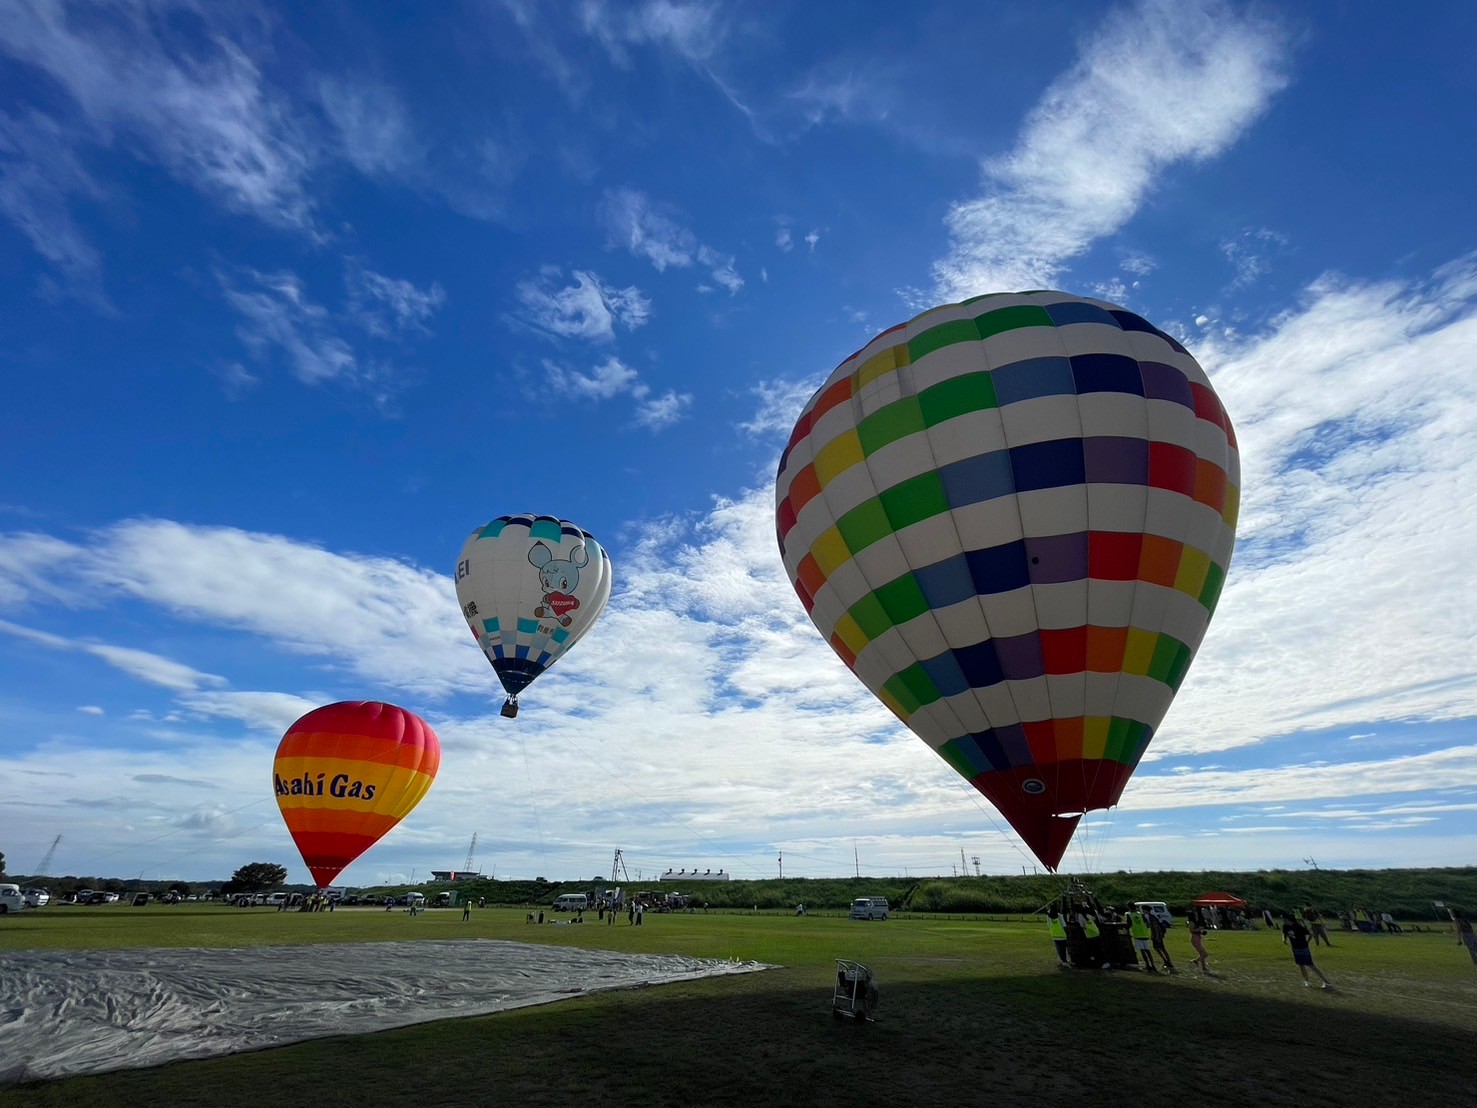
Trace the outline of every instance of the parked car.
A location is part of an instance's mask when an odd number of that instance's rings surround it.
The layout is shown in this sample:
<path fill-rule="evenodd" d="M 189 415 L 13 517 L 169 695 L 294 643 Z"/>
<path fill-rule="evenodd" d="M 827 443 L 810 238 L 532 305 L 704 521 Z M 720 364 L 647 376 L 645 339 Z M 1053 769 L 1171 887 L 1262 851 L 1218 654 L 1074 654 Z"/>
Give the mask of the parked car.
<path fill-rule="evenodd" d="M 849 917 L 854 920 L 880 920 L 885 921 L 889 919 L 889 904 L 885 897 L 862 897 L 853 901 Z"/>
<path fill-rule="evenodd" d="M 21 891 L 26 907 L 37 908 L 45 906 L 50 902 L 50 894 L 48 890 L 40 888 L 30 888 Z"/>
<path fill-rule="evenodd" d="M 24 909 L 25 903 L 18 884 L 0 884 L 0 914 L 18 913 Z"/>

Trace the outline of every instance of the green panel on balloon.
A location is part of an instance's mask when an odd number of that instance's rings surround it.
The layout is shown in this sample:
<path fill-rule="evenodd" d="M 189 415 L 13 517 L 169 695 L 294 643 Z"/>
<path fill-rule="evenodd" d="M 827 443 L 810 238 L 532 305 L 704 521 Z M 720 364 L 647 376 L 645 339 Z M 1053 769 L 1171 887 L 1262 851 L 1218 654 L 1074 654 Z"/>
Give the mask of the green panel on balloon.
<path fill-rule="evenodd" d="M 885 406 L 858 424 L 857 432 L 864 454 L 871 455 L 888 444 L 924 429 L 924 421 L 917 397 L 908 397 Z"/>
<path fill-rule="evenodd" d="M 893 622 L 875 593 L 869 593 L 850 608 L 847 613 L 857 625 L 869 641 L 877 638 L 892 626 Z"/>
<path fill-rule="evenodd" d="M 929 611 L 929 606 L 913 575 L 906 574 L 877 589 L 874 593 L 893 625 L 901 625 Z"/>
<path fill-rule="evenodd" d="M 848 549 L 855 554 L 865 549 L 880 539 L 892 533 L 893 527 L 879 500 L 871 499 L 850 510 L 837 520 L 836 526 Z"/>
<path fill-rule="evenodd" d="M 895 674 L 882 684 L 882 689 L 896 701 L 905 716 L 911 716 L 921 705 L 919 700 L 914 696 L 902 674 Z"/>
<path fill-rule="evenodd" d="M 947 322 L 928 329 L 909 341 L 907 345 L 911 361 L 915 363 L 928 354 L 944 347 L 960 343 L 977 341 L 980 336 L 973 320 L 966 319 Z"/>
<path fill-rule="evenodd" d="M 1212 615 L 1215 611 L 1224 583 L 1226 574 L 1224 569 L 1213 561 L 1209 567 L 1206 580 L 1199 594 L 1199 601 Z"/>
<path fill-rule="evenodd" d="M 1054 322 L 1045 308 L 1032 305 L 1023 305 L 1004 308 L 978 316 L 973 322 L 980 338 L 985 339 L 997 334 L 1026 327 L 1055 327 Z"/>
<path fill-rule="evenodd" d="M 901 483 L 883 492 L 879 499 L 894 530 L 901 530 L 910 525 L 946 512 L 950 506 L 942 481 L 936 472 L 928 472 Z"/>
<path fill-rule="evenodd" d="M 932 427 L 970 412 L 999 407 L 992 376 L 987 372 L 982 371 L 947 379 L 921 392 L 919 398 L 922 419 L 927 426 Z"/>

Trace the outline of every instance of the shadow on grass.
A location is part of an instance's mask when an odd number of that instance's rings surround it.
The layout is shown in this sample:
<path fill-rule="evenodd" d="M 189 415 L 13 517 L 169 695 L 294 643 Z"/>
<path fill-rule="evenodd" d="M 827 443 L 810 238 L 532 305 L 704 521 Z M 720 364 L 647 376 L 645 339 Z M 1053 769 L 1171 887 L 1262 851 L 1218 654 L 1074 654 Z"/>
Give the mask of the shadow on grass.
<path fill-rule="evenodd" d="M 430 1099 L 465 1105 L 629 1100 L 648 1106 L 804 1104 L 1053 1104 L 1106 1098 L 1202 1099 L 1207 1093 L 1257 1104 L 1300 1104 L 1353 1095 L 1362 1102 L 1404 1103 L 1412 1094 L 1471 1088 L 1477 1081 L 1477 1056 L 1457 1026 L 1372 1013 L 1379 998 L 1309 993 L 1289 974 L 1286 1000 L 1233 994 L 1211 981 L 1173 985 L 1143 974 L 1089 972 L 976 976 L 960 966 L 941 969 L 938 979 L 890 984 L 880 968 L 881 1000 L 874 1024 L 832 1019 L 829 979 L 810 967 L 593 995 L 538 1008 L 303 1044 L 232 1057 L 14 1087 L 0 1095 L 0 1104 L 240 1104 L 286 1095 L 295 1103 L 324 1105 Z"/>

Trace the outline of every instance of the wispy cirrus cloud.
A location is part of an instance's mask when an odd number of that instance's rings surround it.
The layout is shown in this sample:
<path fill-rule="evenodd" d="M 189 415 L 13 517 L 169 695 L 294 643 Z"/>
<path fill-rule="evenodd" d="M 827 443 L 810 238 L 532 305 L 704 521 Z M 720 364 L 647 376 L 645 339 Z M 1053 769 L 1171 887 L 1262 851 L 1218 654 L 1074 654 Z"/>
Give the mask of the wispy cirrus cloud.
<path fill-rule="evenodd" d="M 424 289 L 405 279 L 393 278 L 362 267 L 351 266 L 346 275 L 350 313 L 361 326 L 376 338 L 388 339 L 410 332 L 428 333 L 427 321 L 445 304 L 446 296 L 441 284 L 434 281 Z"/>
<path fill-rule="evenodd" d="M 102 199 L 104 191 L 87 171 L 69 144 L 65 130 L 51 116 L 33 110 L 12 115 L 0 110 L 0 215 L 11 222 L 29 241 L 36 252 L 61 273 L 67 290 L 99 301 L 98 284 L 102 267 L 101 256 L 74 220 L 70 207 L 75 198 L 96 201 Z"/>
<path fill-rule="evenodd" d="M 259 357 L 266 357 L 275 349 L 283 355 L 294 375 L 303 383 L 313 385 L 337 379 L 351 379 L 358 370 L 358 361 L 349 343 L 340 337 L 327 309 L 308 299 L 302 280 L 289 271 L 266 273 L 248 269 L 233 277 L 217 272 L 226 301 L 242 319 L 236 334 Z"/>
<path fill-rule="evenodd" d="M 224 678 L 203 672 L 150 651 L 79 639 L 70 639 L 0 619 L 0 633 L 8 634 L 51 649 L 83 652 L 95 656 L 117 669 L 141 681 L 178 692 L 182 692 L 226 684 Z M 82 708 L 78 710 L 101 715 L 102 709 Z"/>
<path fill-rule="evenodd" d="M 522 308 L 517 318 L 539 330 L 555 336 L 600 341 L 613 339 L 617 326 L 632 331 L 645 324 L 650 315 L 651 303 L 635 286 L 619 289 L 607 285 L 594 273 L 581 270 L 572 271 L 575 284 L 559 286 L 564 274 L 558 267 L 548 266 L 543 269 L 537 278 L 520 282 L 515 292 Z"/>
<path fill-rule="evenodd" d="M 383 404 L 400 384 L 399 373 L 388 359 L 362 355 L 343 333 L 346 322 L 356 325 L 378 342 L 399 342 L 408 337 L 428 332 L 427 322 L 446 300 L 444 290 L 435 282 L 423 288 L 408 280 L 389 277 L 350 261 L 346 268 L 346 304 L 340 314 L 311 299 L 301 278 L 288 270 L 266 273 L 248 268 L 215 272 L 225 300 L 240 318 L 236 334 L 259 360 L 280 356 L 297 379 L 310 386 L 333 382 L 369 391 Z M 215 371 L 229 391 L 257 384 L 256 377 L 234 363 Z"/>
<path fill-rule="evenodd" d="M 645 194 L 633 189 L 610 189 L 605 192 L 600 207 L 601 218 L 613 243 L 649 261 L 660 273 L 668 268 L 686 268 L 697 265 L 707 269 L 713 281 L 734 295 L 743 288 L 744 281 L 737 271 L 734 258 L 700 242 L 695 234 L 653 203 Z"/>
<path fill-rule="evenodd" d="M 634 401 L 634 424 L 656 432 L 682 419 L 692 404 L 693 395 L 670 389 L 658 394 L 642 381 L 637 371 L 613 356 L 585 372 L 572 370 L 551 361 L 544 361 L 545 381 L 552 392 L 577 399 L 598 402 L 628 394 Z"/>
<path fill-rule="evenodd" d="M 980 197 L 954 204 L 947 218 L 952 247 L 934 266 L 935 297 L 953 300 L 985 291 L 1054 286 L 1069 260 L 1128 222 L 1152 190 L 1159 174 L 1174 163 L 1208 161 L 1229 147 L 1263 112 L 1288 81 L 1289 33 L 1259 16 L 1246 15 L 1217 0 L 1144 0 L 1108 15 L 1097 32 L 1084 38 L 1078 62 L 1049 88 L 1027 118 L 1014 149 L 984 162 L 984 191 Z"/>
<path fill-rule="evenodd" d="M 141 5 L 111 5 L 105 10 L 79 3 L 22 2 L 10 4 L 0 25 L 0 50 L 48 78 L 65 91 L 77 110 L 77 118 L 65 125 L 61 140 L 69 144 L 122 145 L 227 206 L 278 226 L 308 229 L 313 226 L 313 202 L 305 185 L 319 146 L 311 128 L 265 80 L 256 60 L 221 26 L 206 34 L 188 34 L 179 14 L 202 15 L 191 4 L 166 2 Z"/>

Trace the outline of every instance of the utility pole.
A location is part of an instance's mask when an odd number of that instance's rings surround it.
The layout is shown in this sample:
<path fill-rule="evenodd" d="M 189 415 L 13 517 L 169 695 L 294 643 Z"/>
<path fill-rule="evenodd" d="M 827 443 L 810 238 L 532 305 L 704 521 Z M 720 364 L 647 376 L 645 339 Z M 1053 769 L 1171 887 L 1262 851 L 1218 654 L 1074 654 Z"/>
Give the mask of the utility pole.
<path fill-rule="evenodd" d="M 859 870 L 859 858 L 857 851 L 856 841 L 854 839 L 854 854 L 855 876 L 859 878 L 860 875 Z"/>
<path fill-rule="evenodd" d="M 980 857 L 976 855 L 977 856 L 972 856 L 972 860 L 975 870 L 975 874 L 977 877 L 981 875 L 981 862 Z"/>
<path fill-rule="evenodd" d="M 477 840 L 477 833 L 474 831 L 470 841 L 469 848 L 464 866 L 464 872 L 469 873 L 473 871 L 474 860 Z"/>
<path fill-rule="evenodd" d="M 783 856 L 781 851 L 778 858 L 779 872 L 779 878 L 783 880 Z"/>

